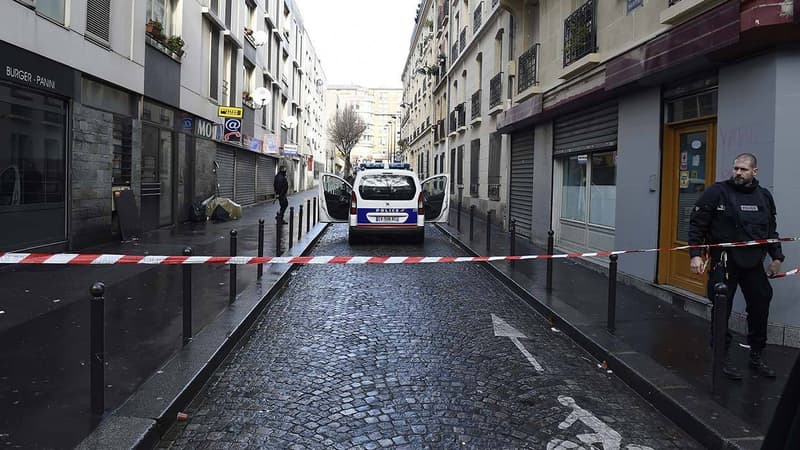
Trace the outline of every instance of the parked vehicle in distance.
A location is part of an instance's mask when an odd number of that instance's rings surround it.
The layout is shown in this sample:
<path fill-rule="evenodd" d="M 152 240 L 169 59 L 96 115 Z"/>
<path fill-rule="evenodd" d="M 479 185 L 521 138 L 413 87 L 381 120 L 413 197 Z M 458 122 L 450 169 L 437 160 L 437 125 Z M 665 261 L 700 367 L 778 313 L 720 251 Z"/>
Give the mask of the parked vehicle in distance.
<path fill-rule="evenodd" d="M 415 243 L 424 243 L 424 223 L 446 222 L 449 206 L 449 176 L 445 174 L 434 175 L 420 182 L 417 176 L 407 163 L 385 163 L 361 163 L 352 185 L 343 178 L 332 174 L 321 174 L 319 215 L 321 222 L 336 223 L 349 223 L 348 237 L 350 244 L 358 244 L 364 235 L 405 234 L 411 236 Z"/>

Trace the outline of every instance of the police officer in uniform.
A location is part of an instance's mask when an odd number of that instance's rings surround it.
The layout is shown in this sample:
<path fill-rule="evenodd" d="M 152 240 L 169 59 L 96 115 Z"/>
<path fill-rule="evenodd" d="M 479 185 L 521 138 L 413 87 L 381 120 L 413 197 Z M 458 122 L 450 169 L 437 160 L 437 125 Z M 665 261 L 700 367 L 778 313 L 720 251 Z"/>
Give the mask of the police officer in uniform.
<path fill-rule="evenodd" d="M 689 244 L 696 245 L 778 238 L 776 227 L 776 207 L 772 196 L 768 190 L 760 186 L 756 177 L 758 170 L 756 157 L 748 152 L 737 156 L 734 162 L 732 177 L 709 187 L 696 203 L 690 219 Z M 693 273 L 701 274 L 709 267 L 708 292 L 709 299 L 713 302 L 714 296 L 713 288 L 716 283 L 725 282 L 728 288 L 728 318 L 731 312 L 733 299 L 737 286 L 741 287 L 746 303 L 748 330 L 747 340 L 750 347 L 749 368 L 760 375 L 772 378 L 777 374 L 762 360 L 762 351 L 766 344 L 768 317 L 772 291 L 768 278 L 780 271 L 781 262 L 785 259 L 779 242 L 765 246 L 710 248 L 710 265 L 702 259 L 703 248 L 690 249 L 690 267 Z M 726 336 L 726 352 L 722 371 L 728 378 L 737 380 L 742 378 L 741 372 L 731 364 L 729 353 L 732 337 L 729 331 Z M 767 252 L 773 260 L 765 273 L 763 261 Z"/>
<path fill-rule="evenodd" d="M 276 219 L 281 221 L 284 225 L 288 223 L 284 220 L 284 213 L 288 206 L 288 201 L 287 197 L 289 184 L 286 175 L 286 166 L 281 165 L 277 174 L 274 179 L 274 185 L 275 193 L 279 201 L 280 209 L 277 215 Z"/>

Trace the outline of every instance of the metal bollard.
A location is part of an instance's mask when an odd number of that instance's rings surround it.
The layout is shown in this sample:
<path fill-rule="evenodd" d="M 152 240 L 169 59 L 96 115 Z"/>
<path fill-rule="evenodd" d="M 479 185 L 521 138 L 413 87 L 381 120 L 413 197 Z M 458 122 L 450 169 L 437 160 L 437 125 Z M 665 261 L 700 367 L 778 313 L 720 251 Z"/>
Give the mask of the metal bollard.
<path fill-rule="evenodd" d="M 491 221 L 492 215 L 494 212 L 494 210 L 489 210 L 488 212 L 487 210 L 486 229 L 486 249 L 487 255 L 490 253 L 491 249 Z"/>
<path fill-rule="evenodd" d="M 313 225 L 316 225 L 317 223 L 317 216 L 318 212 L 317 201 L 317 197 L 313 197 L 313 222 L 312 220 Z"/>
<path fill-rule="evenodd" d="M 310 229 L 310 221 L 312 212 L 311 211 L 311 199 L 307 199 L 306 204 L 306 231 L 307 233 Z"/>
<path fill-rule="evenodd" d="M 304 209 L 302 204 L 299 205 L 298 222 L 298 228 L 297 239 L 298 243 L 300 241 L 302 237 L 303 223 L 303 213 Z"/>
<path fill-rule="evenodd" d="M 96 415 L 102 415 L 104 411 L 104 390 L 105 386 L 104 377 L 104 298 L 105 285 L 101 281 L 93 284 L 89 291 L 92 296 L 90 311 L 90 400 L 92 413 Z"/>
<path fill-rule="evenodd" d="M 283 222 L 282 218 L 276 215 L 276 247 L 275 256 L 281 256 L 282 252 L 281 246 L 282 242 L 282 238 Z"/>
<path fill-rule="evenodd" d="M 613 334 L 615 330 L 616 300 L 617 275 L 618 263 L 618 255 L 613 254 L 609 256 L 610 263 L 609 264 L 609 278 L 608 293 L 607 316 L 607 328 L 609 332 Z"/>
<path fill-rule="evenodd" d="M 288 243 L 287 250 L 292 248 L 293 244 L 294 224 L 294 207 L 290 207 L 289 210 L 289 224 L 288 239 Z"/>
<path fill-rule="evenodd" d="M 549 293 L 552 289 L 553 259 L 548 257 L 546 264 L 546 289 Z M 547 248 L 547 254 L 551 256 L 554 252 L 554 232 L 552 229 L 548 231 Z"/>
<path fill-rule="evenodd" d="M 516 250 L 516 220 L 512 218 L 509 222 L 509 240 L 510 256 L 515 256 Z"/>
<path fill-rule="evenodd" d="M 258 238 L 258 257 L 264 257 L 264 219 L 259 219 Z M 263 264 L 257 264 L 257 277 L 259 280 L 262 276 Z"/>
<path fill-rule="evenodd" d="M 713 319 L 713 332 L 712 336 L 713 342 L 712 379 L 712 392 L 717 393 L 719 388 L 723 385 L 723 379 L 722 368 L 725 356 L 725 346 L 728 323 L 728 289 L 726 283 L 720 282 L 714 285 L 714 299 L 712 311 Z"/>
<path fill-rule="evenodd" d="M 184 264 L 182 268 L 183 278 L 183 304 L 182 308 L 183 336 L 183 346 L 187 345 L 192 339 L 192 264 Z M 193 251 L 191 247 L 186 247 L 183 252 L 184 256 L 188 257 L 192 256 Z"/>
<path fill-rule="evenodd" d="M 470 242 L 473 241 L 474 216 L 475 210 L 475 205 L 470 205 L 470 211 L 469 232 L 469 238 Z"/>
<path fill-rule="evenodd" d="M 236 298 L 237 288 L 236 284 L 237 282 L 236 276 L 237 268 L 235 264 L 229 264 L 229 272 L 230 276 L 229 283 L 229 304 L 233 304 Z M 234 229 L 230 231 L 230 256 L 234 257 L 237 256 L 237 239 L 238 232 Z"/>

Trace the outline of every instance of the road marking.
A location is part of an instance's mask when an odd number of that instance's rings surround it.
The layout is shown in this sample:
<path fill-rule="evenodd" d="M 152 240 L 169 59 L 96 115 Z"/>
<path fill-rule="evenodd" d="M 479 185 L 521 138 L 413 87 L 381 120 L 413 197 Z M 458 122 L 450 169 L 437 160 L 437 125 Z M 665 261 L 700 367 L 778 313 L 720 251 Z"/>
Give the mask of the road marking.
<path fill-rule="evenodd" d="M 589 411 L 579 406 L 572 397 L 564 396 L 559 396 L 558 401 L 563 405 L 571 408 L 572 412 L 558 426 L 559 430 L 564 430 L 568 429 L 575 423 L 579 421 L 586 427 L 592 430 L 594 433 L 582 433 L 575 436 L 575 438 L 582 443 L 580 444 L 570 441 L 558 439 L 553 439 L 547 443 L 547 450 L 586 449 L 582 444 L 586 444 L 591 448 L 595 448 L 595 444 L 600 444 L 604 450 L 619 450 L 622 439 L 622 436 L 608 425 Z M 642 445 L 630 444 L 625 447 L 628 450 L 653 450 L 652 448 Z"/>
<path fill-rule="evenodd" d="M 501 318 L 493 314 L 491 314 L 495 337 L 508 337 L 523 354 L 533 367 L 540 373 L 544 371 L 543 367 L 538 362 L 533 355 L 528 352 L 519 340 L 520 338 L 527 339 L 526 335 L 516 329 Z"/>

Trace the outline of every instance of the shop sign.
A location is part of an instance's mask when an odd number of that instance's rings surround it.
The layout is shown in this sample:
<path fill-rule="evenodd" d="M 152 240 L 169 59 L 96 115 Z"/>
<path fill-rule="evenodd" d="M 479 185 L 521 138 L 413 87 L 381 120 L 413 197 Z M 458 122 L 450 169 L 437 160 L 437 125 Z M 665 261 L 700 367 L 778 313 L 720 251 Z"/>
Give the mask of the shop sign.
<path fill-rule="evenodd" d="M 223 141 L 228 142 L 241 144 L 242 140 L 241 127 L 241 120 L 234 118 L 225 118 L 224 128 Z"/>
<path fill-rule="evenodd" d="M 258 153 L 262 153 L 262 149 L 263 141 L 251 136 L 244 136 L 244 146 L 251 151 Z"/>
<path fill-rule="evenodd" d="M 218 116 L 220 117 L 241 119 L 243 116 L 243 109 L 238 107 L 222 106 L 218 106 Z"/>
<path fill-rule="evenodd" d="M 283 149 L 283 154 L 287 156 L 297 156 L 298 152 L 298 146 L 295 144 L 284 144 Z"/>
<path fill-rule="evenodd" d="M 192 130 L 193 128 L 193 118 L 191 117 L 184 117 L 182 121 L 182 126 L 183 130 Z"/>
<path fill-rule="evenodd" d="M 269 134 L 264 134 L 264 138 L 263 145 L 262 149 L 264 154 L 271 154 L 275 155 L 279 154 L 279 150 L 278 145 L 277 138 L 276 134 L 272 133 L 267 133 Z"/>
<path fill-rule="evenodd" d="M 214 124 L 211 122 L 197 117 L 194 121 L 194 133 L 196 136 L 208 139 L 212 139 L 215 135 L 214 130 Z"/>
<path fill-rule="evenodd" d="M 70 97 L 74 95 L 75 71 L 64 65 L 6 43 L 0 42 L 0 73 L 3 79 L 30 87 L 58 93 Z"/>

